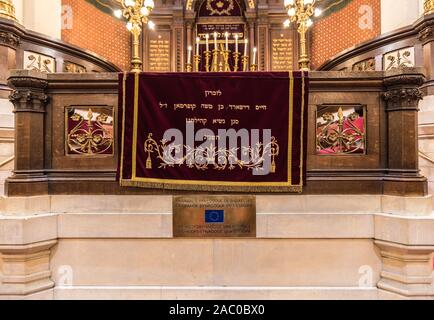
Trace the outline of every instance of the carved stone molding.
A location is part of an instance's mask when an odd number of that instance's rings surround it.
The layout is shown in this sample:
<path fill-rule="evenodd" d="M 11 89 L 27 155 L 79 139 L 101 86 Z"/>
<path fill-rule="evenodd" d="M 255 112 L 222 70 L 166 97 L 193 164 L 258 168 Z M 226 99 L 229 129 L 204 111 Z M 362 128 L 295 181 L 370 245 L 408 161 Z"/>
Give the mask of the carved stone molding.
<path fill-rule="evenodd" d="M 381 278 L 377 285 L 379 289 L 394 294 L 409 298 L 428 297 L 434 297 L 434 274 L 432 271 L 432 256 L 434 252 L 434 246 L 408 246 L 390 242 L 380 241 L 376 240 L 375 244 L 380 249 L 380 253 L 383 264 L 381 274 Z"/>
<path fill-rule="evenodd" d="M 1 259 L 0 268 L 1 279 L 0 296 L 4 295 L 9 296 L 23 296 L 43 291 L 54 287 L 54 283 L 51 278 L 50 261 L 51 248 L 57 243 L 56 239 L 47 241 L 24 245 L 0 245 L 0 255 Z"/>
<path fill-rule="evenodd" d="M 403 73 L 405 74 L 400 74 L 395 76 L 387 77 L 385 78 L 383 83 L 386 87 L 399 86 L 421 86 L 424 82 L 424 76 L 421 74 L 407 74 Z M 406 68 L 402 70 L 405 72 Z"/>
<path fill-rule="evenodd" d="M 388 102 L 387 111 L 393 111 L 406 109 L 407 110 L 418 110 L 418 103 L 423 97 L 422 91 L 418 88 L 412 88 L 410 89 L 402 88 L 400 89 L 394 89 L 387 92 L 383 93 L 383 99 Z"/>
<path fill-rule="evenodd" d="M 17 71 L 18 73 L 11 76 L 8 80 L 8 85 L 14 89 L 9 97 L 10 101 L 14 104 L 15 112 L 45 112 L 45 107 L 48 101 L 48 97 L 45 93 L 45 90 L 48 84 L 46 77 L 42 73 L 38 73 L 33 71 Z"/>
<path fill-rule="evenodd" d="M 15 49 L 19 46 L 20 42 L 20 38 L 16 35 L 12 33 L 4 31 L 0 31 L 0 45 L 2 45 L 10 47 L 14 49 Z"/>
<path fill-rule="evenodd" d="M 48 96 L 41 92 L 34 92 L 30 90 L 22 91 L 14 90 L 10 96 L 9 95 L 9 100 L 13 103 L 15 108 L 14 112 L 45 112 L 45 107 L 48 101 Z"/>
<path fill-rule="evenodd" d="M 410 110 L 418 111 L 418 103 L 423 97 L 423 93 L 419 88 L 424 82 L 424 78 L 422 74 L 398 74 L 398 75 L 389 77 L 384 79 L 384 84 L 387 88 L 386 92 L 382 94 L 383 99 L 387 102 L 387 111 Z"/>
<path fill-rule="evenodd" d="M 434 41 L 434 25 L 431 25 L 423 29 L 419 32 L 419 40 L 424 44 L 428 43 L 429 42 Z"/>

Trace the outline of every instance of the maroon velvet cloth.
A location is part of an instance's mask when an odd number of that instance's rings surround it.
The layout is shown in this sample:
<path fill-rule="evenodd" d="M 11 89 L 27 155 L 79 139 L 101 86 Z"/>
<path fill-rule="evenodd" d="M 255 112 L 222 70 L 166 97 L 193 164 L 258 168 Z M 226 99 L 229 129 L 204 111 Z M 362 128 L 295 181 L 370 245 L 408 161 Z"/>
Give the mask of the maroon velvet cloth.
<path fill-rule="evenodd" d="M 179 182 L 174 186 L 169 182 L 184 181 L 197 181 L 199 186 L 197 190 L 231 190 L 231 182 L 257 185 L 259 187 L 236 187 L 237 191 L 300 191 L 305 181 L 306 163 L 307 113 L 309 85 L 308 74 L 300 72 L 242 72 L 238 73 L 141 73 L 138 77 L 138 91 L 136 167 L 135 177 L 152 179 L 152 183 L 134 183 L 132 171 L 135 77 L 135 73 L 119 74 L 119 143 L 121 147 L 118 174 L 122 186 L 160 187 L 170 189 L 184 189 L 195 190 L 193 185 L 186 186 Z M 211 165 L 206 171 L 190 168 L 186 165 L 162 168 L 157 165 L 161 162 L 152 155 L 152 169 L 147 168 L 146 163 L 148 156 L 144 146 L 150 132 L 155 141 L 159 143 L 167 129 L 176 128 L 185 134 L 186 118 L 204 118 L 208 120 L 206 125 L 195 124 L 195 132 L 205 127 L 217 133 L 217 129 L 271 129 L 279 145 L 279 155 L 275 158 L 276 172 L 263 176 L 254 176 L 251 170 L 237 167 L 232 170 L 214 170 Z M 217 110 L 217 105 L 251 105 L 251 111 L 227 110 Z M 195 110 L 187 109 L 172 109 L 175 103 L 194 104 L 198 106 Z M 221 96 L 212 96 L 205 98 L 204 91 L 221 90 Z M 288 168 L 288 144 L 292 142 L 291 168 Z M 290 100 L 294 101 L 292 123 L 289 123 L 289 110 Z M 202 103 L 213 104 L 215 109 L 205 110 L 199 107 Z M 213 124 L 213 119 L 226 119 L 226 125 Z M 267 111 L 254 110 L 256 105 L 267 105 Z M 294 79 L 292 95 L 290 91 L 290 73 Z M 239 119 L 239 125 L 231 126 L 231 119 Z M 168 104 L 168 108 L 161 108 L 160 103 Z M 291 129 L 292 141 L 287 140 Z M 199 146 L 203 142 L 196 142 L 195 147 Z M 207 188 L 209 181 L 215 182 Z M 125 90 L 125 106 L 123 106 Z M 262 132 L 259 139 L 262 141 Z M 221 182 L 221 187 L 216 182 Z M 126 77 L 124 89 L 124 77 Z"/>

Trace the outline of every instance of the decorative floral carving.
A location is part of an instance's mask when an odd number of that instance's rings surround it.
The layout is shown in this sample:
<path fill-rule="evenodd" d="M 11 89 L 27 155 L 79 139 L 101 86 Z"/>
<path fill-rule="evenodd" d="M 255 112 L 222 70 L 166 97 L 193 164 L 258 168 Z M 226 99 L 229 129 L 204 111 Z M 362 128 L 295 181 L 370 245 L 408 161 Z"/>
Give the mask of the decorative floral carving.
<path fill-rule="evenodd" d="M 399 89 L 396 89 L 383 93 L 383 96 L 384 100 L 397 102 L 403 100 L 408 102 L 417 101 L 421 100 L 423 98 L 423 94 L 421 90 L 418 88 L 403 88 Z"/>
<path fill-rule="evenodd" d="M 353 65 L 353 71 L 359 72 L 366 71 L 375 71 L 376 64 L 375 62 L 375 58 L 371 58 L 357 63 Z"/>
<path fill-rule="evenodd" d="M 317 153 L 325 155 L 354 154 L 359 154 L 365 152 L 366 137 L 365 132 L 365 121 L 364 108 L 360 106 L 352 109 L 346 108 L 346 117 L 344 114 L 344 110 L 342 107 L 338 107 L 336 112 L 326 112 L 319 116 L 320 117 L 317 121 L 317 140 L 316 138 Z M 335 107 L 329 107 L 326 109 L 337 108 Z M 323 121 L 318 121 L 320 118 Z"/>
<path fill-rule="evenodd" d="M 109 116 L 102 111 L 98 113 L 89 108 L 86 115 L 85 109 L 77 110 L 73 108 L 67 108 L 67 133 L 66 137 L 67 149 L 67 154 L 78 155 L 84 155 L 113 154 L 113 119 L 112 116 L 109 122 Z"/>
<path fill-rule="evenodd" d="M 0 45 L 5 45 L 15 49 L 16 48 L 19 46 L 20 42 L 20 38 L 16 35 L 12 33 L 8 32 L 0 31 Z"/>
<path fill-rule="evenodd" d="M 42 72 L 49 73 L 53 73 L 55 69 L 55 59 L 51 57 L 36 53 L 26 51 L 24 54 L 25 64 L 25 69 L 30 70 L 36 70 Z"/>
<path fill-rule="evenodd" d="M 412 67 L 414 67 L 415 63 L 414 58 L 414 47 L 409 47 L 411 48 L 407 48 L 398 50 L 388 53 L 384 55 L 384 70 L 401 69 Z"/>
<path fill-rule="evenodd" d="M 87 70 L 84 66 L 74 63 L 67 61 L 65 61 L 63 65 L 63 71 L 67 73 L 86 73 L 87 71 Z"/>
<path fill-rule="evenodd" d="M 218 16 L 226 15 L 230 15 L 230 13 L 234 8 L 234 0 L 207 0 L 207 3 L 206 8 L 210 13 L 210 15 L 220 15 Z"/>

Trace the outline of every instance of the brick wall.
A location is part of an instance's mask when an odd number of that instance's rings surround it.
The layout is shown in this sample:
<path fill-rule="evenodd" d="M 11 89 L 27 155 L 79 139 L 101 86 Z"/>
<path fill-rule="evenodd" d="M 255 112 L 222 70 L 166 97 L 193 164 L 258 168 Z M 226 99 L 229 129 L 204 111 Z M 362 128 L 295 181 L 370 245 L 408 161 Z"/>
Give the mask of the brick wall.
<path fill-rule="evenodd" d="M 67 23 L 62 29 L 62 40 L 88 50 L 92 51 L 101 56 L 125 70 L 129 69 L 130 36 L 124 22 L 118 20 L 114 17 L 104 13 L 98 10 L 84 0 L 62 0 L 62 5 L 67 5 L 71 7 L 72 19 L 72 29 L 67 28 Z M 63 19 L 68 18 L 63 15 Z"/>
<path fill-rule="evenodd" d="M 350 4 L 343 9 L 315 23 L 312 32 L 312 68 L 315 69 L 330 58 L 344 50 L 362 42 L 373 38 L 381 34 L 381 7 L 380 0 L 353 0 Z"/>

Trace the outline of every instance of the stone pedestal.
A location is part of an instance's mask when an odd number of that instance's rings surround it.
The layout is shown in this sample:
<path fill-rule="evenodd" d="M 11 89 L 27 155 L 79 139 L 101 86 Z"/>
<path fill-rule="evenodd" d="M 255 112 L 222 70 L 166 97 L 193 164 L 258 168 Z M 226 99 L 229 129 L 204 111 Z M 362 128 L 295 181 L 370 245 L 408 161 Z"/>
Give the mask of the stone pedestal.
<path fill-rule="evenodd" d="M 173 238 L 171 196 L 89 196 L 47 196 L 0 199 L 0 299 L 40 297 L 55 299 L 384 299 L 432 298 L 434 285 L 431 268 L 434 251 L 434 218 L 432 214 L 431 197 L 399 197 L 375 195 L 321 195 L 315 196 L 257 195 L 257 238 L 235 239 L 204 238 L 200 239 Z"/>
<path fill-rule="evenodd" d="M 386 107 L 388 126 L 388 174 L 385 179 L 384 194 L 408 195 L 426 193 L 427 189 L 426 178 L 420 175 L 418 161 L 419 157 L 418 142 L 418 103 L 422 99 L 423 95 L 419 88 L 424 82 L 424 78 L 422 74 L 418 73 L 411 74 L 404 69 L 392 71 L 384 80 L 384 84 L 387 90 L 382 96 L 386 102 Z"/>
<path fill-rule="evenodd" d="M 27 181 L 31 178 L 34 188 L 43 194 L 48 192 L 47 180 L 44 172 L 45 132 L 45 116 L 48 97 L 44 92 L 48 84 L 46 74 L 37 71 L 27 70 L 13 70 L 8 80 L 8 85 L 14 89 L 10 96 L 10 100 L 14 104 L 15 122 L 15 158 L 14 175 L 8 181 L 14 180 L 23 181 Z"/>
<path fill-rule="evenodd" d="M 51 248 L 56 244 L 55 240 L 41 242 L 23 245 L 0 245 L 1 262 L 0 295 L 0 299 L 3 297 L 23 297 L 42 292 L 54 287 L 54 283 L 51 278 L 50 259 Z"/>

